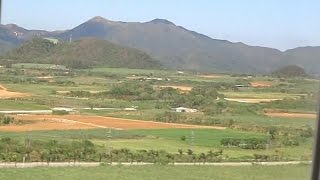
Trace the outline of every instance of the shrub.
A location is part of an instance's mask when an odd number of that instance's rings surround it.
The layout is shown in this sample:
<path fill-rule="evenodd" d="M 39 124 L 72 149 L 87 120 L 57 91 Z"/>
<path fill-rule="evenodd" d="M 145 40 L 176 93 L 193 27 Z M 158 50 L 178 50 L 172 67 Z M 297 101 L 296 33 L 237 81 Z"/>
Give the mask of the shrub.
<path fill-rule="evenodd" d="M 69 112 L 62 110 L 55 110 L 51 113 L 54 115 L 68 115 L 69 113 Z"/>

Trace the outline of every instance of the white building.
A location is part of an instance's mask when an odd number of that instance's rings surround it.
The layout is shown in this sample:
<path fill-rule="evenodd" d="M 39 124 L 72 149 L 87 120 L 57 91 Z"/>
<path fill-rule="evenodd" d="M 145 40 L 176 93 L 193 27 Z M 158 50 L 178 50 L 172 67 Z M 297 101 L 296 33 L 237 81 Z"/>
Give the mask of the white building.
<path fill-rule="evenodd" d="M 199 111 L 196 109 L 187 108 L 183 107 L 177 107 L 179 108 L 174 108 L 172 109 L 173 111 L 182 113 L 183 112 L 190 113 L 194 113 Z"/>

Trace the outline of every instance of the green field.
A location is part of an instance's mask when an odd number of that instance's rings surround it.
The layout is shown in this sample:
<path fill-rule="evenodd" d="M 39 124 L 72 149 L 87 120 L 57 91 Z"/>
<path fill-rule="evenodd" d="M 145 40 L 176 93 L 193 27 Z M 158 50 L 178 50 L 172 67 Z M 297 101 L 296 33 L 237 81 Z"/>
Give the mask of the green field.
<path fill-rule="evenodd" d="M 199 156 L 203 153 L 223 151 L 222 161 L 253 161 L 256 155 L 266 156 L 270 159 L 264 161 L 310 160 L 312 151 L 313 131 L 314 120 L 301 118 L 272 118 L 264 115 L 265 110 L 272 110 L 282 112 L 297 112 L 308 113 L 316 111 L 314 98 L 317 87 L 315 79 L 305 78 L 293 78 L 283 79 L 275 77 L 255 76 L 250 78 L 242 75 L 235 75 L 221 74 L 216 77 L 207 78 L 198 73 L 186 71 L 182 74 L 172 70 L 149 70 L 105 67 L 79 70 L 73 69 L 50 69 L 51 64 L 16 64 L 11 68 L 0 68 L 0 83 L 10 91 L 28 93 L 29 97 L 0 99 L 0 110 L 45 110 L 56 107 L 62 107 L 75 108 L 80 115 L 93 115 L 162 122 L 225 127 L 227 130 L 187 129 L 165 129 L 153 130 L 143 129 L 119 131 L 104 129 L 80 130 L 61 130 L 18 132 L 0 132 L 0 138 L 11 138 L 20 142 L 22 147 L 27 138 L 33 142 L 46 143 L 55 140 L 64 145 L 75 141 L 80 142 L 87 140 L 93 143 L 98 153 L 106 147 L 114 149 L 128 149 L 133 153 L 143 150 L 148 151 L 165 151 L 176 157 L 180 148 L 187 159 L 187 151 L 191 150 Z M 223 146 L 222 141 L 226 139 L 240 141 L 246 145 L 246 140 L 255 138 L 266 140 L 264 148 L 248 147 L 244 148 L 239 145 Z M 233 98 L 284 99 L 275 102 L 251 104 L 225 101 L 223 97 Z M 251 87 L 236 88 L 236 85 L 250 86 L 250 82 L 263 81 L 269 82 L 274 86 L 257 88 Z M 180 106 L 200 110 L 196 113 L 176 113 L 171 110 Z M 168 88 L 162 89 L 158 86 L 180 86 L 195 87 L 189 92 L 183 92 Z M 89 108 L 115 108 L 107 110 L 100 110 L 82 109 Z M 124 108 L 136 107 L 137 111 L 124 111 Z M 140 77 L 141 79 L 127 78 L 129 77 Z M 0 121 L 1 126 L 7 126 Z M 163 80 L 155 80 L 160 77 Z M 40 77 L 51 77 L 46 79 Z M 217 72 L 212 72 L 213 76 Z"/>
<path fill-rule="evenodd" d="M 22 169 L 1 169 L 0 174 L 0 179 L 5 180 L 35 179 L 40 180 L 52 180 L 56 179 L 79 180 L 84 180 L 88 179 L 95 180 L 108 179 L 112 180 L 120 179 L 124 180 L 129 179 L 151 180 L 162 179 L 174 180 L 178 179 L 191 180 L 197 179 L 198 180 L 212 179 L 221 180 L 272 180 L 270 179 L 279 180 L 300 180 L 309 179 L 310 175 L 310 165 L 297 165 L 295 166 L 270 166 L 272 167 L 264 166 L 240 167 L 221 167 L 199 166 L 177 166 L 173 167 L 169 166 L 132 166 L 128 167 L 122 166 L 111 167 L 107 166 L 106 167 L 84 168 L 44 168 Z"/>

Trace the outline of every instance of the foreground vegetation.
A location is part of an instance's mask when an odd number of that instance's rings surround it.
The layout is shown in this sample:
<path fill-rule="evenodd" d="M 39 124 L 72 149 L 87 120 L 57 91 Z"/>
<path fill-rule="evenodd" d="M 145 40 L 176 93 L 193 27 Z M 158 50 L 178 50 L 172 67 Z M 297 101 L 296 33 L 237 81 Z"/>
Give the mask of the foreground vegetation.
<path fill-rule="evenodd" d="M 238 167 L 222 167 L 200 166 L 121 166 L 105 166 L 90 168 L 44 168 L 22 169 L 1 169 L 0 174 L 0 179 L 5 180 L 35 179 L 40 180 L 66 179 L 71 180 L 84 180 L 89 179 L 93 180 L 108 179 L 120 179 L 124 180 L 128 179 L 141 179 L 139 180 L 163 179 L 174 180 L 178 178 L 187 180 L 196 179 L 203 180 L 207 179 L 228 180 L 267 180 L 271 179 L 280 180 L 298 180 L 309 179 L 310 169 L 310 165 L 297 165 L 293 166 L 290 165 L 286 166 L 260 166 Z"/>

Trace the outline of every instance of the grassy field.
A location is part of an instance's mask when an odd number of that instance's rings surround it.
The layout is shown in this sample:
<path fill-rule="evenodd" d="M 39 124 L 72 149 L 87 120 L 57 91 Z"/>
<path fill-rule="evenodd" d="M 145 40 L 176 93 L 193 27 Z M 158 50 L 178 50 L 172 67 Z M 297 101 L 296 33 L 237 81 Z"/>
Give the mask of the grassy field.
<path fill-rule="evenodd" d="M 169 166 L 131 166 L 127 167 L 123 166 L 110 167 L 108 166 L 104 167 L 86 168 L 44 168 L 22 169 L 1 169 L 0 174 L 0 180 L 7 180 L 34 179 L 41 180 L 65 179 L 68 180 L 84 180 L 88 179 L 93 180 L 110 179 L 120 179 L 124 180 L 128 179 L 152 180 L 161 179 L 174 180 L 178 179 L 191 180 L 195 179 L 200 180 L 210 179 L 215 180 L 272 180 L 270 179 L 279 180 L 299 180 L 310 179 L 310 165 L 296 165 L 294 166 L 273 166 L 269 167 L 265 166 L 239 167 L 232 167 L 188 166 L 177 166 L 173 167 Z"/>
<path fill-rule="evenodd" d="M 198 153 L 223 150 L 224 155 L 228 156 L 229 160 L 241 161 L 243 159 L 252 159 L 255 154 L 273 155 L 280 154 L 287 160 L 311 159 L 312 134 L 303 140 L 297 129 L 306 127 L 314 127 L 314 120 L 299 118 L 272 118 L 264 115 L 265 110 L 279 110 L 283 112 L 314 112 L 314 96 L 317 80 L 300 78 L 284 79 L 260 76 L 249 78 L 245 76 L 238 76 L 225 74 L 204 76 L 200 73 L 190 72 L 179 73 L 173 70 L 149 70 L 118 68 L 100 68 L 80 70 L 71 70 L 66 75 L 65 70 L 46 70 L 52 65 L 46 64 L 42 65 L 36 64 L 18 64 L 10 68 L 0 68 L 0 83 L 10 91 L 28 93 L 33 96 L 16 99 L 0 99 L 0 110 L 42 110 L 57 107 L 77 108 L 80 115 L 94 115 L 153 121 L 184 123 L 201 125 L 224 126 L 227 130 L 177 129 L 112 131 L 112 138 L 108 138 L 108 130 L 104 129 L 63 131 L 41 131 L 14 133 L 0 132 L 0 137 L 10 137 L 24 141 L 26 137 L 35 140 L 47 141 L 52 139 L 65 142 L 88 139 L 100 147 L 107 146 L 118 149 L 127 148 L 134 151 L 143 149 L 148 150 L 164 150 L 171 153 L 177 153 L 178 149 L 182 149 L 186 152 L 189 148 Z M 251 104 L 225 101 L 225 100 L 213 98 L 211 103 L 205 100 L 209 99 L 203 95 L 194 95 L 194 97 L 187 97 L 187 92 L 179 92 L 174 96 L 186 96 L 187 102 L 180 98 L 173 97 L 169 94 L 159 95 L 162 93 L 160 89 L 155 87 L 171 85 L 194 87 L 199 87 L 208 92 L 213 89 L 229 98 L 286 99 L 275 102 Z M 269 138 L 268 128 L 277 128 L 275 145 L 268 149 L 242 149 L 238 147 L 222 147 L 220 141 L 224 138 Z M 148 85 L 154 94 L 141 96 L 144 92 L 139 93 L 133 99 L 130 95 L 118 96 L 94 96 L 92 92 L 107 92 L 118 86 L 125 89 L 121 84 L 128 85 L 137 88 L 142 85 Z M 273 87 L 262 87 L 256 88 L 252 87 L 236 88 L 234 84 L 249 84 L 256 81 L 269 82 Z M 171 109 L 180 106 L 199 109 L 199 113 L 172 113 Z M 78 97 L 58 91 L 86 91 L 90 94 Z M 163 78 L 163 80 L 138 80 L 127 77 L 144 77 Z M 298 146 L 284 145 L 282 141 L 286 139 L 290 141 L 300 141 Z M 97 110 L 81 109 L 89 107 L 104 108 L 116 108 L 109 110 Z M 137 111 L 124 111 L 124 108 L 137 107 Z M 170 119 L 160 119 L 164 116 Z M 42 79 L 38 77 L 50 77 Z"/>
<path fill-rule="evenodd" d="M 215 130 L 195 129 L 191 130 L 183 129 L 172 129 L 150 130 L 140 130 L 118 131 L 114 130 L 110 131 L 105 129 L 94 129 L 92 130 L 45 131 L 36 131 L 16 133 L 10 132 L 0 132 L 0 138 L 9 137 L 23 141 L 27 138 L 34 140 L 48 141 L 49 140 L 57 140 L 61 142 L 71 142 L 75 140 L 79 140 L 88 139 L 98 145 L 118 149 L 127 148 L 133 150 L 164 150 L 171 153 L 178 153 L 178 149 L 181 149 L 185 152 L 190 149 L 197 153 L 207 152 L 211 150 L 217 151 L 221 149 L 228 158 L 235 161 L 240 161 L 249 157 L 253 157 L 253 153 L 273 155 L 277 152 L 281 152 L 289 160 L 303 160 L 302 157 L 310 157 L 312 150 L 311 141 L 296 147 L 287 147 L 259 150 L 253 150 L 237 148 L 236 147 L 230 148 L 221 146 L 220 143 L 221 139 L 226 138 L 262 138 L 267 136 L 265 134 L 232 130 Z M 182 135 L 186 137 L 185 141 L 181 140 Z"/>

